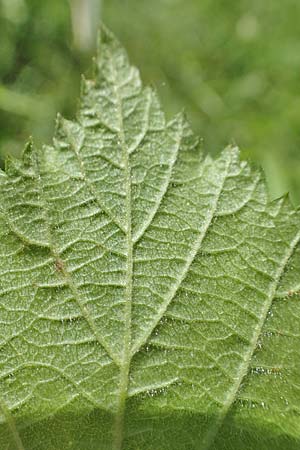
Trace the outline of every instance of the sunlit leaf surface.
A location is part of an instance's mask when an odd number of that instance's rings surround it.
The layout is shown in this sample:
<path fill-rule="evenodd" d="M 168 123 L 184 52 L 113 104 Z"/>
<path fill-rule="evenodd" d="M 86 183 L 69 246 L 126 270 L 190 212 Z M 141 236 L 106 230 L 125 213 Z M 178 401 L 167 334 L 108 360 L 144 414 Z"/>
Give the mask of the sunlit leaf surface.
<path fill-rule="evenodd" d="M 292 209 L 286 197 L 269 204 L 261 174 L 239 160 L 237 148 L 228 148 L 215 160 L 203 156 L 185 118 L 180 115 L 167 123 L 154 91 L 142 87 L 138 71 L 129 65 L 125 51 L 108 31 L 102 30 L 100 50 L 95 65 L 95 79 L 82 83 L 82 99 L 77 121 L 71 122 L 59 117 L 53 146 L 38 150 L 29 143 L 21 161 L 9 161 L 0 178 L 0 422 L 0 448 L 6 450 L 207 450 L 297 450 L 300 445 L 300 281 L 300 214 Z"/>

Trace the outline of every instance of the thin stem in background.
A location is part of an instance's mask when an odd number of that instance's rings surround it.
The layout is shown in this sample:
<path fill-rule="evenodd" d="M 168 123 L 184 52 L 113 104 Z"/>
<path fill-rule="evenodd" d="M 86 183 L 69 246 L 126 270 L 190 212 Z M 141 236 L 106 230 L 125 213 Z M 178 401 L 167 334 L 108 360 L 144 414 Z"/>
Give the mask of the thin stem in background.
<path fill-rule="evenodd" d="M 96 45 L 96 38 L 100 20 L 101 8 L 102 0 L 70 0 L 71 15 L 74 43 L 75 47 L 79 50 L 84 52 L 93 50 Z"/>

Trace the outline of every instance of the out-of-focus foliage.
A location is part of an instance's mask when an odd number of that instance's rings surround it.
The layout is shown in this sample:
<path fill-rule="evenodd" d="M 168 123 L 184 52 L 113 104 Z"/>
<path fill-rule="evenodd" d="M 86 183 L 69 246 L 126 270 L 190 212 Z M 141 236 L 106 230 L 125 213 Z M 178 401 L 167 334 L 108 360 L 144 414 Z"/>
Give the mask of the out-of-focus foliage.
<path fill-rule="evenodd" d="M 288 189 L 292 191 L 298 203 L 300 198 L 300 47 L 299 30 L 300 2 L 295 0 L 280 2 L 255 0 L 251 1 L 188 0 L 110 0 L 104 3 L 105 20 L 118 35 L 126 47 L 130 49 L 132 59 L 142 70 L 144 77 L 155 82 L 159 90 L 164 96 L 166 105 L 173 111 L 187 104 L 187 111 L 194 128 L 205 138 L 205 148 L 211 151 L 218 151 L 232 139 L 249 155 L 265 167 L 273 194 L 279 194 Z"/>
<path fill-rule="evenodd" d="M 264 166 L 273 196 L 291 190 L 295 203 L 300 203 L 300 46 L 299 31 L 300 3 L 295 0 L 280 2 L 255 0 L 251 2 L 227 0 L 102 0 L 101 19 L 116 33 L 128 50 L 132 61 L 141 69 L 144 80 L 155 85 L 164 101 L 165 108 L 171 113 L 185 107 L 196 132 L 203 136 L 205 150 L 217 153 L 229 142 L 234 141 L 242 148 L 244 154 Z M 100 0 L 0 0 L 1 7 L 0 30 L 0 95 L 0 148 L 6 152 L 21 148 L 21 142 L 32 133 L 36 140 L 49 136 L 52 130 L 55 111 L 61 110 L 70 117 L 76 106 L 72 100 L 79 88 L 78 71 L 86 71 L 91 47 L 82 41 L 86 28 L 87 8 L 92 8 L 93 29 L 96 17 L 100 17 Z M 5 89 L 14 90 L 12 96 Z M 9 142 L 12 138 L 19 144 Z"/>
<path fill-rule="evenodd" d="M 0 148 L 1 154 L 13 153 L 19 154 L 23 147 L 24 141 L 32 134 L 36 142 L 50 137 L 54 127 L 54 119 L 57 111 L 62 110 L 67 116 L 73 115 L 76 108 L 75 100 L 78 96 L 80 81 L 79 73 L 84 71 L 90 64 L 90 55 L 77 49 L 72 32 L 72 26 L 70 6 L 67 0 L 0 0 L 0 134 Z"/>

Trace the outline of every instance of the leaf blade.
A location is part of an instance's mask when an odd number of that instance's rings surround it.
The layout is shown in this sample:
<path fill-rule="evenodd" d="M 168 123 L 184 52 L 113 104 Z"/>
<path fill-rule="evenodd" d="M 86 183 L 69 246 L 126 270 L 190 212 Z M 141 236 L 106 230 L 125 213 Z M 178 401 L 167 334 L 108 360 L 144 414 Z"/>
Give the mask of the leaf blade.
<path fill-rule="evenodd" d="M 202 156 L 195 138 L 182 115 L 167 124 L 154 92 L 142 87 L 137 71 L 130 66 L 125 52 L 115 38 L 104 28 L 94 81 L 83 81 L 83 97 L 77 123 L 59 117 L 53 146 L 38 152 L 29 144 L 21 162 L 12 161 L 0 178 L 1 206 L 0 301 L 1 315 L 0 392 L 20 435 L 20 443 L 3 417 L 0 432 L 0 442 L 3 448 L 37 450 L 42 440 L 44 448 L 98 449 L 129 450 L 141 447 L 149 449 L 222 449 L 224 444 L 236 449 L 243 438 L 248 448 L 279 448 L 283 441 L 296 448 L 300 439 L 297 402 L 299 373 L 297 281 L 299 274 L 299 214 L 284 199 L 269 205 L 262 176 L 240 160 L 237 149 L 228 148 L 215 160 Z M 255 369 L 255 364 L 268 365 L 273 359 L 277 366 L 270 368 L 265 381 Z M 284 308 L 285 293 L 293 297 L 293 307 Z M 250 428 L 255 428 L 258 441 L 247 441 Z M 293 345 L 289 354 L 285 354 L 286 339 Z M 276 397 L 281 388 L 284 393 L 282 400 Z M 268 422 L 274 426 L 267 437 Z M 256 399 L 256 390 L 262 397 L 260 404 Z M 280 368 L 280 357 L 285 361 L 285 368 Z M 291 331 L 284 335 L 283 324 Z M 279 349 L 274 357 L 274 341 Z M 280 423 L 280 414 L 284 414 L 285 422 Z"/>

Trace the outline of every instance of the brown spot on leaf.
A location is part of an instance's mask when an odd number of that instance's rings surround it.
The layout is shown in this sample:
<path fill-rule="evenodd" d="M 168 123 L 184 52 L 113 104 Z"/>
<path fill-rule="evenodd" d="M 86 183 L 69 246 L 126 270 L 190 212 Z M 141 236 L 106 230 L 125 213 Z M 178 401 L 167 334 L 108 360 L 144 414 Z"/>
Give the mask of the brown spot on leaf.
<path fill-rule="evenodd" d="M 62 259 L 58 258 L 56 258 L 55 263 L 55 267 L 57 271 L 62 272 L 64 269 L 64 263 Z"/>

